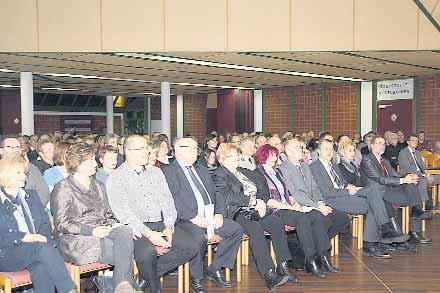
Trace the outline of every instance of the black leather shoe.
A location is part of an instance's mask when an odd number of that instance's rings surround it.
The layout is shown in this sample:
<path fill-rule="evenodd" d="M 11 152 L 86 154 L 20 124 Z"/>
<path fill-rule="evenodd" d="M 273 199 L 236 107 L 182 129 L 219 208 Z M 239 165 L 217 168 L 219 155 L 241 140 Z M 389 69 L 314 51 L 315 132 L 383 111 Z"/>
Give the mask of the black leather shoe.
<path fill-rule="evenodd" d="M 417 248 L 416 244 L 408 242 L 404 242 L 406 243 L 399 243 L 395 246 L 397 250 L 402 251 L 413 252 L 417 252 Z"/>
<path fill-rule="evenodd" d="M 432 243 L 432 240 L 430 239 L 425 239 L 420 233 L 416 232 L 410 232 L 410 237 L 413 242 L 421 244 L 428 244 Z"/>
<path fill-rule="evenodd" d="M 316 258 L 311 259 L 313 260 L 306 260 L 305 267 L 305 271 L 306 273 L 310 273 L 314 276 L 320 278 L 325 278 L 325 274 L 320 268 L 316 260 Z"/>
<path fill-rule="evenodd" d="M 336 273 L 340 270 L 334 267 L 333 266 L 330 261 L 327 257 L 328 256 L 321 256 L 320 258 L 321 268 L 323 272 L 329 272 Z"/>
<path fill-rule="evenodd" d="M 273 290 L 275 286 L 280 286 L 284 284 L 288 281 L 288 276 L 281 275 L 277 273 L 275 269 L 270 269 L 264 274 L 264 278 L 266 282 L 266 286 L 267 286 L 269 290 Z"/>
<path fill-rule="evenodd" d="M 402 234 L 395 230 L 392 223 L 389 222 L 381 226 L 382 230 L 381 236 L 381 243 L 389 244 L 394 243 L 399 243 L 406 242 L 409 238 L 409 236 L 407 235 Z"/>
<path fill-rule="evenodd" d="M 372 246 L 367 248 L 365 247 L 364 246 L 363 251 L 364 255 L 378 258 L 383 259 L 388 259 L 393 257 L 388 253 L 383 250 L 380 246 L 376 245 L 377 246 Z"/>
<path fill-rule="evenodd" d="M 393 252 L 397 250 L 396 245 L 392 244 L 389 244 L 381 243 L 380 246 L 382 249 L 383 250 L 387 252 Z"/>
<path fill-rule="evenodd" d="M 289 277 L 288 278 L 288 282 L 291 283 L 298 283 L 299 281 L 298 277 L 290 273 L 287 262 L 282 262 L 281 264 L 277 266 L 277 273 L 281 275 Z"/>
<path fill-rule="evenodd" d="M 225 280 L 221 272 L 220 271 L 212 272 L 208 270 L 208 271 L 205 275 L 205 277 L 209 280 L 214 281 L 218 286 L 226 288 L 230 288 L 232 287 L 231 283 Z"/>
<path fill-rule="evenodd" d="M 195 293 L 206 293 L 206 292 L 203 287 L 203 279 L 194 279 L 194 277 L 191 281 L 190 286 L 191 290 Z"/>

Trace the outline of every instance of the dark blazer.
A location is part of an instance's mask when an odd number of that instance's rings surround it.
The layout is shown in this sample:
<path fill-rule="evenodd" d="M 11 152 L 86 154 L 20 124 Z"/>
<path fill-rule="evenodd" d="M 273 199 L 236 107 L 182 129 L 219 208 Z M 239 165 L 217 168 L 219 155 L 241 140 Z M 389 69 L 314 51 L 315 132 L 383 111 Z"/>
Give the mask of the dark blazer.
<path fill-rule="evenodd" d="M 197 216 L 197 202 L 192 189 L 186 177 L 177 160 L 175 160 L 168 165 L 162 165 L 161 168 L 164 174 L 170 190 L 173 196 L 177 213 L 177 220 L 190 220 L 196 216 Z M 215 214 L 224 214 L 225 206 L 225 200 L 221 195 L 216 193 L 214 184 L 207 168 L 196 164 L 194 167 L 198 175 L 203 183 L 214 206 Z"/>
<path fill-rule="evenodd" d="M 410 150 L 408 146 L 400 151 L 398 158 L 400 166 L 400 172 L 403 176 L 404 175 L 411 173 L 416 173 L 421 174 L 425 173 L 426 168 L 419 150 L 415 150 L 415 158 L 421 170 L 418 173 L 417 169 L 417 166 L 414 160 Z"/>
<path fill-rule="evenodd" d="M 317 160 L 310 165 L 310 168 L 315 179 L 317 183 L 321 193 L 324 198 L 330 198 L 346 196 L 350 195 L 347 189 L 340 189 L 334 188 L 333 183 L 324 166 L 320 160 Z M 349 183 L 345 180 L 338 167 L 333 161 L 332 165 L 340 179 L 345 186 Z"/>
<path fill-rule="evenodd" d="M 27 234 L 19 231 L 17 222 L 13 214 L 15 207 L 10 201 L 6 200 L 0 203 L 0 258 L 7 254 L 9 249 L 22 244 L 21 239 Z M 42 235 L 48 238 L 48 241 L 51 237 L 51 225 L 47 214 L 44 209 L 37 193 L 33 190 L 25 190 L 26 194 L 25 199 L 28 205 L 34 221 L 34 225 L 37 233 Z"/>
<path fill-rule="evenodd" d="M 385 185 L 394 186 L 400 186 L 400 177 L 396 170 L 392 167 L 389 161 L 385 157 L 383 159 L 388 175 L 383 172 L 381 165 L 373 153 L 368 154 L 370 155 L 363 156 L 360 167 L 361 176 L 364 186 L 369 187 L 374 187 L 378 188 L 383 189 Z"/>
<path fill-rule="evenodd" d="M 397 167 L 399 163 L 398 159 L 400 151 L 401 151 L 401 146 L 398 145 L 394 146 L 390 144 L 386 146 L 385 151 L 383 155 L 383 157 L 388 159 L 392 167 L 397 170 Z"/>
<path fill-rule="evenodd" d="M 352 172 L 347 168 L 345 164 L 341 161 L 338 165 L 340 171 L 343 177 L 348 183 L 359 187 L 362 186 L 361 176 L 360 175 L 360 171 L 358 167 L 356 165 L 355 167 L 358 171 L 359 174 Z"/>

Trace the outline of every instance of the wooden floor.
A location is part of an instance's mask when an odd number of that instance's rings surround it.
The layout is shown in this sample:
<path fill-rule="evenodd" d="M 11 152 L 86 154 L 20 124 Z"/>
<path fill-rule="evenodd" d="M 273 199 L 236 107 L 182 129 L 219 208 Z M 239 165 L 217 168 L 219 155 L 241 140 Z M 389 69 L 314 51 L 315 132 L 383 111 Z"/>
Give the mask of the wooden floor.
<path fill-rule="evenodd" d="M 346 235 L 340 242 L 340 255 L 333 259 L 333 263 L 341 269 L 340 273 L 328 275 L 325 279 L 317 279 L 303 272 L 296 272 L 301 282 L 297 284 L 288 284 L 277 288 L 275 292 L 305 292 L 312 293 L 335 292 L 387 292 L 410 293 L 423 293 L 440 292 L 440 215 L 436 214 L 432 220 L 427 222 L 427 236 L 433 238 L 433 245 L 418 245 L 418 253 L 403 252 L 393 253 L 393 258 L 388 260 L 380 260 L 363 256 L 361 252 L 355 249 L 350 235 Z M 209 281 L 205 281 L 205 288 L 207 292 L 221 292 L 225 293 L 242 292 L 268 292 L 263 281 L 256 271 L 252 258 L 248 267 L 243 267 L 243 282 L 230 289 L 219 288 Z M 166 276 L 164 282 L 164 292 L 177 292 L 176 286 L 177 280 L 175 276 Z"/>

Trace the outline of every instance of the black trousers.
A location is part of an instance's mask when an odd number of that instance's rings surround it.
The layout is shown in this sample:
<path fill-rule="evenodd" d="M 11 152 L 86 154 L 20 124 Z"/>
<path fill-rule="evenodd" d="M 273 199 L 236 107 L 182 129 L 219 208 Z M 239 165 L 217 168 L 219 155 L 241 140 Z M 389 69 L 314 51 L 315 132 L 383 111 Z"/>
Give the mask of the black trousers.
<path fill-rule="evenodd" d="M 265 216 L 259 221 L 250 221 L 239 215 L 236 220 L 243 228 L 245 232 L 249 237 L 249 242 L 252 254 L 256 264 L 257 268 L 261 275 L 263 275 L 270 269 L 275 267 L 275 266 L 271 258 L 264 233 L 265 230 L 270 233 L 276 256 L 276 260 L 278 264 L 292 259 L 290 251 L 288 247 L 284 224 L 280 218 L 272 215 Z"/>
<path fill-rule="evenodd" d="M 154 246 L 149 239 L 143 237 L 134 241 L 134 255 L 139 271 L 143 278 L 152 282 L 155 281 L 164 274 L 187 262 L 195 256 L 197 248 L 190 236 L 179 227 L 175 227 L 172 240 L 172 245 L 168 252 L 158 258 L 157 252 Z M 145 223 L 151 230 L 160 232 L 165 229 L 165 225 L 161 222 L 155 223 Z M 153 278 L 156 280 L 149 280 Z"/>
<path fill-rule="evenodd" d="M 223 268 L 228 268 L 233 269 L 238 250 L 240 246 L 243 233 L 242 227 L 238 224 L 230 219 L 225 218 L 224 221 L 223 226 L 214 230 L 215 234 L 219 235 L 222 239 L 218 245 L 211 265 L 208 269 L 213 272 L 220 270 Z M 196 246 L 197 250 L 195 257 L 192 258 L 190 262 L 190 272 L 192 277 L 196 279 L 203 279 L 203 262 L 206 251 L 207 244 L 206 229 L 198 227 L 189 221 L 181 221 L 176 226 L 184 231 L 190 237 L 190 241 Z"/>
<path fill-rule="evenodd" d="M 133 233 L 131 228 L 126 225 L 111 229 L 112 230 L 107 237 L 101 239 L 102 255 L 98 262 L 114 265 L 113 276 L 114 289 L 118 286 L 118 284 L 124 281 L 131 281 L 131 274 L 134 249 L 133 240 Z"/>
<path fill-rule="evenodd" d="M 333 210 L 326 218 L 330 218 L 331 222 L 331 226 L 328 232 L 328 235 L 330 239 L 341 233 L 346 233 L 350 225 L 351 221 L 347 214 L 343 212 L 337 210 Z"/>
<path fill-rule="evenodd" d="M 315 255 L 326 256 L 331 246 L 328 234 L 331 224 L 331 220 L 323 215 L 319 211 L 313 210 L 308 213 L 303 213 L 295 211 L 285 210 L 280 210 L 280 216 L 285 225 L 295 226 L 299 241 L 306 257 L 311 260 Z"/>
<path fill-rule="evenodd" d="M 7 250 L 7 252 L 0 259 L 0 271 L 18 271 L 24 269 L 29 270 L 34 290 L 37 293 L 54 293 L 56 288 L 58 293 L 64 293 L 76 288 L 72 280 L 62 257 L 52 241 L 46 243 L 35 242 L 33 243 L 24 243 Z"/>

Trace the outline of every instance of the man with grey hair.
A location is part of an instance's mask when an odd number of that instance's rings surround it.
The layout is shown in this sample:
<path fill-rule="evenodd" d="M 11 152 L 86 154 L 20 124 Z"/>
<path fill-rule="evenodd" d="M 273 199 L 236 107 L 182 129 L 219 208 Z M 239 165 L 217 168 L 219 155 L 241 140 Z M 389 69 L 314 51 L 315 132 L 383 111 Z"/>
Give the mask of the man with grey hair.
<path fill-rule="evenodd" d="M 216 194 L 214 184 L 207 168 L 198 164 L 194 166 L 197 158 L 197 142 L 191 138 L 180 138 L 175 141 L 175 160 L 171 164 L 162 166 L 168 185 L 173 196 L 177 213 L 177 226 L 191 236 L 192 241 L 197 247 L 197 255 L 190 261 L 191 283 L 191 289 L 197 293 L 205 292 L 203 286 L 203 262 L 208 238 L 212 238 L 213 233 L 221 237 L 211 265 L 205 275 L 208 279 L 214 281 L 221 287 L 231 287 L 231 283 L 224 280 L 221 270 L 225 268 L 233 268 L 243 232 L 242 226 L 230 219 L 224 219 L 225 200 L 220 194 Z"/>
<path fill-rule="evenodd" d="M 256 169 L 256 165 L 253 156 L 255 153 L 256 147 L 255 149 L 255 144 L 252 138 L 245 138 L 241 140 L 240 145 L 240 150 L 241 152 L 239 156 L 239 167 L 251 170 L 252 171 Z"/>

